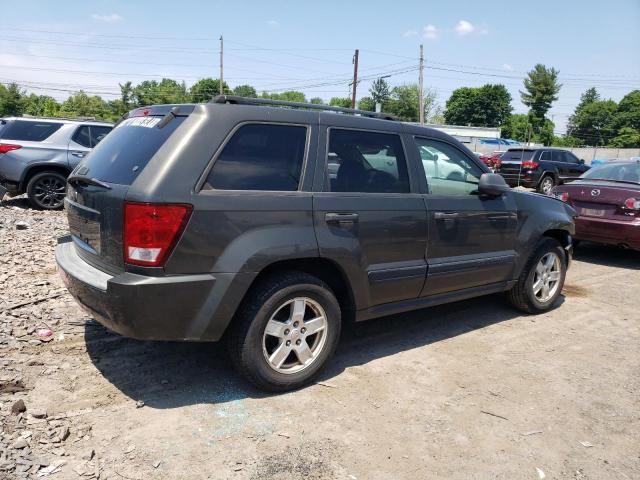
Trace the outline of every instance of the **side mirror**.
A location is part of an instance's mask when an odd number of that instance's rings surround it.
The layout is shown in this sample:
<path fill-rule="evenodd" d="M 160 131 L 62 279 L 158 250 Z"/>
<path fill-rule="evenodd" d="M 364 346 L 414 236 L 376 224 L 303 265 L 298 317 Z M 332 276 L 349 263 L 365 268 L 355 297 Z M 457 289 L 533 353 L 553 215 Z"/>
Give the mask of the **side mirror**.
<path fill-rule="evenodd" d="M 501 175 L 493 173 L 485 173 L 481 175 L 478 186 L 478 192 L 480 195 L 484 195 L 492 197 L 500 196 L 510 190 L 510 188 L 506 183 L 504 179 Z"/>
<path fill-rule="evenodd" d="M 583 159 L 579 159 L 579 162 L 581 165 L 585 164 L 585 160 Z"/>

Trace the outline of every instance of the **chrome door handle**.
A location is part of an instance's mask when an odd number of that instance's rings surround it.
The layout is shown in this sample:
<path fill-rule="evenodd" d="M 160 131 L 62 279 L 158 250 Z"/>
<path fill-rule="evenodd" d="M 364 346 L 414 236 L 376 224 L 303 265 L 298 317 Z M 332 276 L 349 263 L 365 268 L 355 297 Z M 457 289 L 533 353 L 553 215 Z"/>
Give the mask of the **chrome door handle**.
<path fill-rule="evenodd" d="M 71 152 L 71 156 L 72 155 L 79 158 L 84 158 L 86 156 L 86 152 L 73 151 L 75 152 Z"/>
<path fill-rule="evenodd" d="M 358 213 L 325 213 L 325 221 L 328 223 L 354 223 L 358 221 L 359 217 Z"/>
<path fill-rule="evenodd" d="M 435 212 L 433 217 L 437 220 L 452 220 L 458 217 L 460 213 L 454 212 Z"/>

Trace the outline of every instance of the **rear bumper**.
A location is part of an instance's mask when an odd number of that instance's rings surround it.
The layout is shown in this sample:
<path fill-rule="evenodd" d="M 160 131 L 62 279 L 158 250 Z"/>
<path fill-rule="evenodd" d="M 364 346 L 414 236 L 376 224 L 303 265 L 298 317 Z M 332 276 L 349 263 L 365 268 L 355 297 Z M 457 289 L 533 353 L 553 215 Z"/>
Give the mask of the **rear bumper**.
<path fill-rule="evenodd" d="M 115 276 L 98 269 L 84 261 L 77 253 L 73 242 L 64 242 L 56 247 L 56 260 L 61 275 L 67 288 L 81 306 L 85 309 L 98 321 L 111 330 L 124 336 L 144 340 L 168 340 L 215 341 L 221 338 L 247 286 L 242 290 L 245 274 L 202 274 L 153 277 L 124 272 Z"/>
<path fill-rule="evenodd" d="M 583 240 L 612 245 L 623 245 L 633 249 L 640 250 L 640 218 L 630 221 L 624 221 L 578 216 L 575 221 L 575 238 L 579 240 Z"/>
<path fill-rule="evenodd" d="M 507 184 L 512 187 L 520 186 L 528 188 L 537 188 L 539 181 L 539 177 L 534 175 L 530 175 L 522 174 L 524 175 L 515 174 L 501 173 L 500 174 L 504 179 Z"/>

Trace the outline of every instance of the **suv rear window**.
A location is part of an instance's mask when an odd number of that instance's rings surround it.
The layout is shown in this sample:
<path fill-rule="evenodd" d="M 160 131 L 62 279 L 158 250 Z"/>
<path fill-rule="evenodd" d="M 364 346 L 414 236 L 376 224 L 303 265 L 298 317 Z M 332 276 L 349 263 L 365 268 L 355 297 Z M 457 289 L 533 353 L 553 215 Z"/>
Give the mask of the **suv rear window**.
<path fill-rule="evenodd" d="M 531 159 L 534 155 L 536 150 L 530 149 L 517 149 L 513 150 L 509 150 L 502 155 L 501 160 L 504 162 L 526 160 Z"/>
<path fill-rule="evenodd" d="M 16 120 L 7 125 L 2 131 L 2 138 L 7 140 L 30 141 L 44 141 L 60 128 L 63 124 L 59 123 L 50 122 L 28 121 Z"/>
<path fill-rule="evenodd" d="M 248 124 L 239 128 L 230 139 L 215 162 L 204 187 L 225 190 L 297 191 L 299 184 L 306 145 L 307 127 L 272 124 Z"/>
<path fill-rule="evenodd" d="M 178 116 L 161 128 L 157 127 L 163 117 L 159 116 L 150 116 L 148 117 L 133 117 L 125 119 L 114 128 L 94 149 L 81 164 L 89 169 L 86 175 L 104 182 L 126 185 L 130 185 L 164 143 L 187 117 Z"/>

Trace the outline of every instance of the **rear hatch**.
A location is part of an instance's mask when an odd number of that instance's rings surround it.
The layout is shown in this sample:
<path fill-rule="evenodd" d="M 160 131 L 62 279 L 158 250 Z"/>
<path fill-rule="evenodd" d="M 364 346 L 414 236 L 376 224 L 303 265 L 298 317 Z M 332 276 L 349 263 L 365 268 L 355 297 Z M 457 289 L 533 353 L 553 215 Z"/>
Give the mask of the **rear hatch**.
<path fill-rule="evenodd" d="M 121 120 L 110 134 L 106 136 L 74 170 L 69 177 L 66 204 L 70 232 L 79 255 L 89 263 L 105 271 L 116 273 L 124 271 L 123 242 L 122 238 L 123 228 L 124 204 L 129 188 L 162 146 L 193 110 L 194 106 L 184 105 L 178 106 L 164 105 L 137 109 Z"/>
<path fill-rule="evenodd" d="M 610 219 L 621 221 L 634 221 L 637 216 L 624 207 L 625 201 L 630 198 L 640 198 L 640 185 L 628 183 L 609 181 L 584 181 L 578 180 L 562 186 L 562 190 L 568 193 L 568 203 L 575 208 L 579 216 L 584 217 Z"/>
<path fill-rule="evenodd" d="M 501 164 L 498 171 L 501 174 L 518 176 L 521 171 L 522 161 L 530 160 L 534 157 L 535 149 L 516 149 L 506 151 L 501 157 Z"/>

